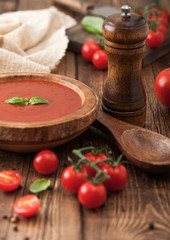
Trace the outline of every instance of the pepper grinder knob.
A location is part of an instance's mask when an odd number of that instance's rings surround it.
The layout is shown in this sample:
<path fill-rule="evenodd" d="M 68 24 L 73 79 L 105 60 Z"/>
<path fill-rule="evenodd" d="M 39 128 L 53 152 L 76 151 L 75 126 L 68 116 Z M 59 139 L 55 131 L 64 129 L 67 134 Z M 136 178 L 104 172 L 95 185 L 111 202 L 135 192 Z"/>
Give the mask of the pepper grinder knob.
<path fill-rule="evenodd" d="M 125 17 L 130 17 L 131 16 L 130 11 L 131 11 L 131 7 L 128 5 L 123 5 L 121 8 L 121 16 L 127 18 Z"/>
<path fill-rule="evenodd" d="M 147 23 L 145 19 L 141 16 L 137 14 L 130 13 L 131 7 L 127 5 L 121 6 L 121 13 L 111 15 L 105 19 L 102 30 L 104 38 L 104 44 L 105 48 L 108 58 L 108 69 L 107 78 L 104 85 L 102 103 L 102 107 L 105 112 L 117 118 L 135 125 L 141 126 L 145 126 L 146 110 L 146 96 L 142 80 L 142 56 L 144 51 L 145 45 L 145 40 L 148 34 L 149 28 Z"/>

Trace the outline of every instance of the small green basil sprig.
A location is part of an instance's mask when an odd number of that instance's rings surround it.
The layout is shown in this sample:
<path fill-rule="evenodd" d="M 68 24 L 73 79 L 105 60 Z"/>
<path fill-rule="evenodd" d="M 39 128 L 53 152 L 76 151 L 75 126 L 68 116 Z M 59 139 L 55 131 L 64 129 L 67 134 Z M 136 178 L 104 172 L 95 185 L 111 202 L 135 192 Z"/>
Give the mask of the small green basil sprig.
<path fill-rule="evenodd" d="M 50 178 L 49 180 L 47 180 L 43 178 L 42 179 L 38 179 L 33 182 L 30 186 L 30 192 L 34 193 L 38 193 L 44 191 L 50 187 L 51 182 Z"/>
<path fill-rule="evenodd" d="M 3 102 L 8 103 L 15 105 L 33 105 L 42 104 L 46 104 L 51 103 L 47 100 L 39 97 L 34 97 L 29 100 L 28 98 L 14 97 L 13 98 L 5 100 L 5 101 Z"/>

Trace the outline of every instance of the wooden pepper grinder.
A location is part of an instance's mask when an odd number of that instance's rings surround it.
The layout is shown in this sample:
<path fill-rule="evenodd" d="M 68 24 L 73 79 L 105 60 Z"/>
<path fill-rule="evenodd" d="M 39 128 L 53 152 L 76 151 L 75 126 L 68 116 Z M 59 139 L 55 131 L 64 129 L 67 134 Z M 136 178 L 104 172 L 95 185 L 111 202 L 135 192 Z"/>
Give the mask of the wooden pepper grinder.
<path fill-rule="evenodd" d="M 111 115 L 116 117 L 122 120 L 139 126 L 145 126 L 146 108 L 146 99 L 145 92 L 142 81 L 142 56 L 144 51 L 145 41 L 149 30 L 148 25 L 145 20 L 142 16 L 136 14 L 130 13 L 131 6 L 125 5 L 121 7 L 121 13 L 112 15 L 105 19 L 103 26 L 103 32 L 105 48 L 108 58 L 108 73 L 104 89 L 102 102 L 103 102 L 102 106 L 104 111 Z"/>

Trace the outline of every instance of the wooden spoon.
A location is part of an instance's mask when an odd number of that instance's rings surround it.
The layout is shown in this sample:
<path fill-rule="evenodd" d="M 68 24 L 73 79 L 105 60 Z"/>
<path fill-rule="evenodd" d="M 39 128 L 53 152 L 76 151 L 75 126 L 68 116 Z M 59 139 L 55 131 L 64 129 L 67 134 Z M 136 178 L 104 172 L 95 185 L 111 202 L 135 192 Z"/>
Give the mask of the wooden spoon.
<path fill-rule="evenodd" d="M 129 161 L 138 167 L 148 172 L 157 173 L 170 172 L 170 139 L 162 135 L 146 129 L 124 122 L 113 117 L 107 114 L 100 110 L 99 111 L 96 121 L 94 122 L 94 126 L 98 128 L 98 129 L 114 138 L 117 145 L 120 150 Z"/>

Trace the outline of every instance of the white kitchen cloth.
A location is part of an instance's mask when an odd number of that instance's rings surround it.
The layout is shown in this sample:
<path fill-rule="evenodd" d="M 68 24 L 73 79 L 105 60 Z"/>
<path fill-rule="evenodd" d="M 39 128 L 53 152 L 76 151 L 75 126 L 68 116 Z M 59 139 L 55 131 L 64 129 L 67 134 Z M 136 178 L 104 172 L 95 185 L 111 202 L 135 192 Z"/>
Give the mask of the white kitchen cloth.
<path fill-rule="evenodd" d="M 11 72 L 25 72 L 46 73 L 50 73 L 56 66 L 64 55 L 69 41 L 65 33 L 66 28 L 71 27 L 76 24 L 75 20 L 69 16 L 59 11 L 54 7 L 49 7 L 51 8 L 40 10 L 35 10 L 12 12 L 5 13 L 0 15 L 0 73 Z"/>

